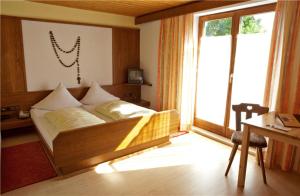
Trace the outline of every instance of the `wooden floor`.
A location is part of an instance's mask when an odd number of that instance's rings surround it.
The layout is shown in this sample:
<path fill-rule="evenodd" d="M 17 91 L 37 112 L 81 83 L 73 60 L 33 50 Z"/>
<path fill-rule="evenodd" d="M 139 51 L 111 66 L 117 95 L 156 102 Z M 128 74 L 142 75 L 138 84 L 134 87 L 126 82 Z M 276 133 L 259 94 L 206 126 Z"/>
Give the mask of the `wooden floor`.
<path fill-rule="evenodd" d="M 16 196 L 21 195 L 40 196 L 53 195 L 57 196 L 64 195 L 103 195 L 107 196 L 112 195 L 136 195 L 140 196 L 145 195 L 249 195 L 282 195 L 286 196 L 291 195 L 300 195 L 300 175 L 273 170 L 267 170 L 267 175 L 268 185 L 264 185 L 261 175 L 261 170 L 257 165 L 253 156 L 249 156 L 248 167 L 246 181 L 246 188 L 242 191 L 236 187 L 237 182 L 239 157 L 239 150 L 227 178 L 224 175 L 228 160 L 231 148 L 222 144 L 194 133 L 190 133 L 173 139 L 171 145 L 144 151 L 144 152 L 126 158 L 120 159 L 112 163 L 104 163 L 85 173 L 64 179 L 56 178 L 41 182 L 6 193 L 5 196 L 11 195 Z M 4 140 L 2 144 L 11 143 Z"/>

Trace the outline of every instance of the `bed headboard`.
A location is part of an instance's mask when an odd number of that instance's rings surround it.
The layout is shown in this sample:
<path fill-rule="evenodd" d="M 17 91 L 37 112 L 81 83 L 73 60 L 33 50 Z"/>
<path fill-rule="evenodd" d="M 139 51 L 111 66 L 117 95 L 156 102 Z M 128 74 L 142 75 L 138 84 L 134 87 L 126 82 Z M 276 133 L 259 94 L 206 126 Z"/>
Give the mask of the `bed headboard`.
<path fill-rule="evenodd" d="M 12 95 L 2 95 L 1 106 L 10 106 L 15 105 L 20 106 L 20 109 L 25 110 L 29 110 L 31 106 L 38 102 L 44 98 L 52 92 L 51 90 L 48 90 L 44 91 L 40 91 L 28 92 L 20 93 Z M 140 99 L 140 88 L 139 86 L 124 84 L 119 84 L 117 85 L 108 85 L 102 86 L 103 89 L 116 96 L 121 98 L 123 100 L 128 101 L 132 101 Z M 68 89 L 71 94 L 78 100 L 79 100 L 84 97 L 88 89 L 88 87 L 83 87 L 81 88 L 70 88 Z"/>

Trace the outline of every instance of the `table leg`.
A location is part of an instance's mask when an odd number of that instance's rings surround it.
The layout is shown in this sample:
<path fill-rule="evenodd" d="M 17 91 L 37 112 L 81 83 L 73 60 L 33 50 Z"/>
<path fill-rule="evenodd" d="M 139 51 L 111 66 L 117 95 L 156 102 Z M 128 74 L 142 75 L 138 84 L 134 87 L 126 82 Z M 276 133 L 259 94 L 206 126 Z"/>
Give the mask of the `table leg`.
<path fill-rule="evenodd" d="M 269 138 L 267 150 L 266 154 L 265 163 L 265 168 L 271 169 L 272 166 L 271 161 L 272 157 L 271 159 L 273 153 L 273 149 L 274 141 L 273 139 Z"/>
<path fill-rule="evenodd" d="M 250 127 L 246 125 L 244 125 L 243 137 L 242 142 L 241 154 L 240 159 L 239 171 L 238 180 L 238 187 L 244 187 L 246 174 L 247 164 L 248 153 L 249 147 L 250 131 Z"/>

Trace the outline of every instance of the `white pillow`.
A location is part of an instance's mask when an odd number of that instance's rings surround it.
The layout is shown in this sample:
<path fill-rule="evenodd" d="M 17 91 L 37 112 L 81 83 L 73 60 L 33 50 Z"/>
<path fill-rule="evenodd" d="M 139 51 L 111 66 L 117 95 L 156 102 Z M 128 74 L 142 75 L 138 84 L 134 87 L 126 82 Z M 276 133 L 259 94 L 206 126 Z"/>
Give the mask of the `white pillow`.
<path fill-rule="evenodd" d="M 91 86 L 86 94 L 81 100 L 80 102 L 87 105 L 91 105 L 100 104 L 110 101 L 119 100 L 119 98 L 109 93 L 100 87 L 98 83 L 96 82 L 92 82 Z"/>
<path fill-rule="evenodd" d="M 59 83 L 55 90 L 52 91 L 49 95 L 39 102 L 35 104 L 32 108 L 48 110 L 57 110 L 62 108 L 71 107 L 77 107 L 82 105 L 81 103 L 74 98 L 64 86 L 62 83 Z"/>

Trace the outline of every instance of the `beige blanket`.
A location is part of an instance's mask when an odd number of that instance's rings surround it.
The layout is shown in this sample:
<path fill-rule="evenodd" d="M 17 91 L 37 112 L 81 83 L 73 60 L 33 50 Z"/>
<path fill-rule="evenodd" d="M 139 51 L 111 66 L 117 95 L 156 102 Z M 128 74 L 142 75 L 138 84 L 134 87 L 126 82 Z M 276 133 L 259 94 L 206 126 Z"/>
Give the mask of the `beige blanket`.
<path fill-rule="evenodd" d="M 45 114 L 45 117 L 51 125 L 55 127 L 58 132 L 60 132 L 74 129 L 98 124 L 105 123 L 103 120 L 88 112 L 81 108 L 75 108 L 71 107 L 73 108 L 66 108 L 54 111 L 49 112 Z"/>
<path fill-rule="evenodd" d="M 136 117 L 146 115 L 150 115 L 154 113 L 155 113 L 155 111 L 142 107 L 139 106 L 134 104 L 119 100 L 114 100 L 116 101 L 112 101 L 96 106 L 95 110 L 100 113 L 109 117 L 115 120 L 118 120 L 123 119 Z"/>

